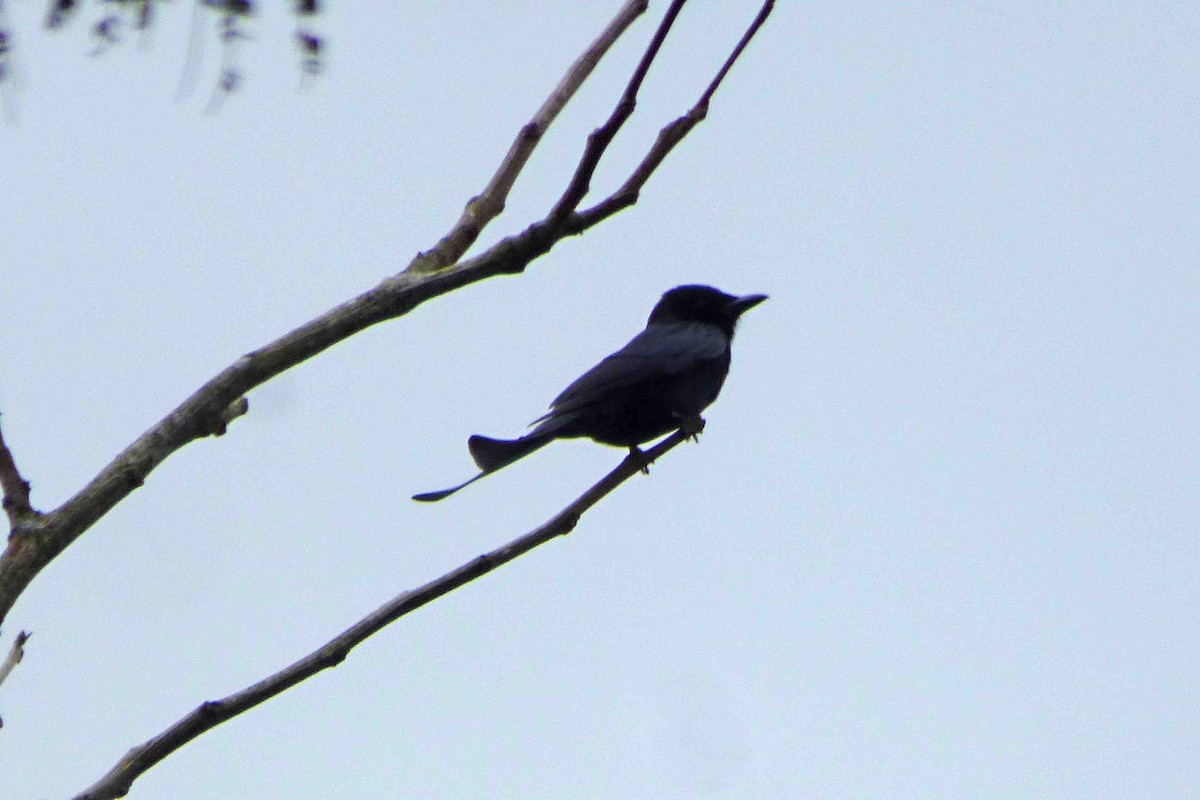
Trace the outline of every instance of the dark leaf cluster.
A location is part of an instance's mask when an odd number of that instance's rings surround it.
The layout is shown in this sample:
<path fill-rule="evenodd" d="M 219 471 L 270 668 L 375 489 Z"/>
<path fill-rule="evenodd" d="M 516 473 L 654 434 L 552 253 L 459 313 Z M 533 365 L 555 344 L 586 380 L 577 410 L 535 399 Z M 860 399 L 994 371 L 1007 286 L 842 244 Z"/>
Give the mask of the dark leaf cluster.
<path fill-rule="evenodd" d="M 99 54 L 123 41 L 125 31 L 145 31 L 153 25 L 161 8 L 168 0 L 93 0 L 89 3 L 78 0 L 48 0 L 44 26 L 52 30 L 61 29 L 85 13 L 84 8 L 90 5 L 95 17 L 87 24 L 95 45 L 92 54 Z M 232 43 L 251 38 L 244 25 L 256 12 L 258 5 L 254 0 L 193 0 L 198 25 L 200 12 L 216 15 L 219 19 L 215 36 L 222 49 L 222 65 L 215 89 L 220 94 L 228 94 L 242 83 L 244 76 L 237 63 Z M 299 54 L 301 72 L 307 76 L 319 74 L 323 66 L 324 39 L 314 26 L 314 20 L 321 14 L 321 7 L 317 0 L 296 0 L 293 9 L 296 27 L 294 38 Z M 11 72 L 10 62 L 12 36 L 0 14 L 0 82 Z"/>

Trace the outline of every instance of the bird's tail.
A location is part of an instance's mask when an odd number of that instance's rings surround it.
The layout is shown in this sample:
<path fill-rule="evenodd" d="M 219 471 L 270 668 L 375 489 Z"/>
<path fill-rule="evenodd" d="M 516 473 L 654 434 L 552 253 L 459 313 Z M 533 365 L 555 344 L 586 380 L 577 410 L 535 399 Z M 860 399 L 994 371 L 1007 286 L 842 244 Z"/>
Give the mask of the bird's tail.
<path fill-rule="evenodd" d="M 488 474 L 485 472 L 481 472 L 470 479 L 456 486 L 446 489 L 413 495 L 412 500 L 420 502 L 434 502 L 439 501 L 447 497 Z"/>
<path fill-rule="evenodd" d="M 485 473 L 494 472 L 526 456 L 550 442 L 555 437 L 535 432 L 529 435 L 511 440 L 498 439 L 477 435 L 471 436 L 468 441 L 468 447 L 471 455 L 477 466 Z"/>
<path fill-rule="evenodd" d="M 471 455 L 481 472 L 470 479 L 456 486 L 442 490 L 414 495 L 413 499 L 420 502 L 435 502 L 443 499 L 481 478 L 508 465 L 540 448 L 555 438 L 550 432 L 535 433 L 513 440 L 495 439 L 478 435 L 471 436 L 468 441 L 468 447 Z"/>

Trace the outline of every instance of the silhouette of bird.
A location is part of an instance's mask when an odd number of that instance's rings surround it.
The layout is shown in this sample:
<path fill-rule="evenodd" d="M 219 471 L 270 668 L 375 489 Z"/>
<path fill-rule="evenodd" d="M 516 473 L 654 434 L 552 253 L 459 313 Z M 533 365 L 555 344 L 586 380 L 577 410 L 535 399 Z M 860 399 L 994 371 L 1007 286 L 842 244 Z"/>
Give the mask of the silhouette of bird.
<path fill-rule="evenodd" d="M 638 445 L 676 430 L 715 401 L 725 380 L 731 361 L 731 342 L 739 316 L 768 298 L 765 294 L 735 296 L 704 285 L 684 285 L 667 291 L 652 310 L 645 329 L 618 351 L 610 355 L 567 387 L 551 404 L 549 412 L 533 422 L 533 431 L 509 441 L 477 435 L 469 437 L 468 448 L 481 473 L 454 487 L 415 495 L 412 499 L 425 502 L 439 501 L 481 478 L 515 462 L 556 439 L 586 437 L 603 444 L 626 447 L 635 452 Z"/>

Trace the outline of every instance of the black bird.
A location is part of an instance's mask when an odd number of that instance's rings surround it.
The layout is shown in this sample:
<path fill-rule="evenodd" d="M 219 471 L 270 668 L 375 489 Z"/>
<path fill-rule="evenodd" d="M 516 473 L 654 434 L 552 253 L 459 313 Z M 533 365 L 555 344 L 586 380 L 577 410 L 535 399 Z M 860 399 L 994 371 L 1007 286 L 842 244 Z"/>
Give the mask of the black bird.
<path fill-rule="evenodd" d="M 767 295 L 732 296 L 707 285 L 683 285 L 667 291 L 652 310 L 645 329 L 618 351 L 610 355 L 566 388 L 552 403 L 549 412 L 535 421 L 533 431 L 515 440 L 502 440 L 477 435 L 469 437 L 468 448 L 481 473 L 450 489 L 414 495 L 413 500 L 428 502 L 440 500 L 473 482 L 512 463 L 558 438 L 588 437 L 600 443 L 637 449 L 638 445 L 676 430 L 715 401 L 726 377 L 731 362 L 731 342 L 739 315 L 767 299 Z"/>

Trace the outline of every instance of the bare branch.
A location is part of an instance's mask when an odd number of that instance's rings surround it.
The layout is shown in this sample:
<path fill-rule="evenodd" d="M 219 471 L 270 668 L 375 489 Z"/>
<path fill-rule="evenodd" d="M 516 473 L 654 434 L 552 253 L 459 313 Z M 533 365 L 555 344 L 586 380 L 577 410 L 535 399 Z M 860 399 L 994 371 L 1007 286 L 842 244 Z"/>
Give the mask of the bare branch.
<path fill-rule="evenodd" d="M 0 684 L 3 684 L 12 670 L 20 663 L 24 656 L 24 651 L 23 647 L 26 641 L 30 638 L 31 634 L 22 630 L 16 637 L 7 657 L 0 665 Z"/>
<path fill-rule="evenodd" d="M 686 0 L 674 0 L 669 8 L 627 85 L 622 96 L 607 121 L 589 135 L 584 153 L 568 186 L 547 219 L 554 228 L 561 228 L 589 190 L 591 179 L 603 155 L 620 129 L 636 108 L 636 99 L 642 83 Z"/>
<path fill-rule="evenodd" d="M 502 212 L 511 188 L 549 126 L 590 75 L 597 64 L 621 35 L 648 6 L 648 0 L 628 0 L 602 33 L 574 63 L 529 123 L 522 127 L 501 164 L 483 191 L 468 202 L 462 216 L 451 230 L 431 250 L 424 253 L 409 266 L 410 270 L 425 271 L 441 269 L 457 263 L 488 224 Z"/>
<path fill-rule="evenodd" d="M 354 647 L 400 618 L 547 542 L 572 531 L 584 513 L 624 482 L 670 450 L 689 438 L 695 438 L 704 428 L 704 420 L 698 417 L 686 421 L 684 427 L 644 453 L 629 455 L 613 470 L 545 524 L 490 552 L 479 556 L 448 573 L 420 587 L 397 596 L 316 650 L 280 671 L 236 693 L 219 700 L 205 702 L 160 734 L 129 751 L 105 776 L 73 800 L 111 800 L 125 796 L 136 779 L 172 753 L 207 731 L 258 705 L 322 671 L 339 665 Z"/>
<path fill-rule="evenodd" d="M 766 0 L 755 18 L 698 101 L 688 112 L 661 129 L 654 144 L 626 181 L 618 190 L 595 206 L 573 215 L 567 222 L 566 229 L 571 234 L 581 232 L 637 202 L 641 189 L 673 149 L 698 123 L 706 118 L 710 101 L 733 65 L 770 14 L 774 7 L 774 0 Z"/>
<path fill-rule="evenodd" d="M 4 683 L 8 676 L 18 663 L 20 663 L 24 656 L 24 651 L 23 647 L 25 643 L 32 634 L 22 631 L 17 635 L 9 652 L 3 663 L 0 663 L 0 684 Z M 0 728 L 3 728 L 3 720 L 0 718 Z"/>
<path fill-rule="evenodd" d="M 2 431 L 0 431 L 0 489 L 3 493 L 2 506 L 9 519 L 11 529 L 15 532 L 30 520 L 39 516 L 32 507 L 30 501 L 30 485 L 21 475 L 13 457 L 4 440 Z"/>
<path fill-rule="evenodd" d="M 607 144 L 593 144 L 607 135 L 609 142 L 616 130 L 596 136 L 629 115 L 621 109 L 632 100 L 670 26 L 665 18 L 606 126 L 593 133 L 568 191 L 548 216 L 515 235 L 506 237 L 483 253 L 443 269 L 433 269 L 430 254 L 418 254 L 403 272 L 237 360 L 139 437 L 72 498 L 53 511 L 37 517 L 37 526 L 27 526 L 26 535 L 11 537 L 0 562 L 0 623 L 38 572 L 125 497 L 132 493 L 162 461 L 195 439 L 224 433 L 227 423 L 246 409 L 236 405 L 250 390 L 372 325 L 404 315 L 425 301 L 489 277 L 518 273 L 565 237 L 578 234 L 637 201 L 636 192 L 610 198 L 600 212 L 559 216 L 563 208 L 574 208 L 587 189 L 589 179 Z M 630 180 L 644 184 L 664 156 L 695 125 L 694 121 L 667 143 L 660 137 Z M 767 2 L 745 37 L 704 95 L 705 104 L 736 57 L 769 13 L 773 3 Z M 668 14 L 676 13 L 683 0 L 676 0 Z"/>
<path fill-rule="evenodd" d="M 635 204 L 642 188 L 668 155 L 706 115 L 712 98 L 735 62 L 772 12 L 775 0 L 766 0 L 753 21 L 696 104 L 684 115 L 663 128 L 651 148 L 623 185 L 614 193 L 591 208 L 559 219 L 558 215 L 565 204 L 578 203 L 586 193 L 588 183 L 601 156 L 625 118 L 620 115 L 622 106 L 634 102 L 641 79 L 635 74 L 609 120 L 590 135 L 588 145 L 569 188 L 551 213 L 519 234 L 505 238 L 481 255 L 460 262 L 454 270 L 467 273 L 486 268 L 496 258 L 505 259 L 516 272 L 522 270 L 530 261 L 546 252 L 565 236 L 578 235 L 616 213 Z M 670 30 L 665 18 L 638 67 L 648 69 L 665 29 Z M 677 11 L 678 2 L 667 12 Z M 610 133 L 604 130 L 615 124 Z"/>

